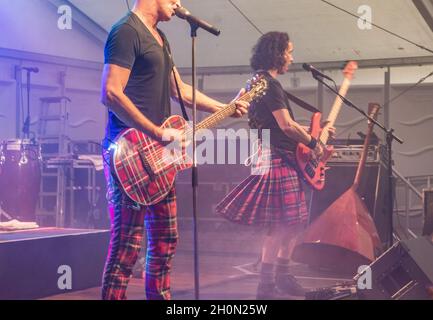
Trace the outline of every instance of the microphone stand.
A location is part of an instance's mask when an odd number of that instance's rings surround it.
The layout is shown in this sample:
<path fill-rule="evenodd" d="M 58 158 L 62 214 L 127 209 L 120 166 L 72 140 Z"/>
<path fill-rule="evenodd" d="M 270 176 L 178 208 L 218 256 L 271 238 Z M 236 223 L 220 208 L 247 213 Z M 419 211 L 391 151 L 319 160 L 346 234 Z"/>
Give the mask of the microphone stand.
<path fill-rule="evenodd" d="M 191 28 L 192 48 L 192 99 L 193 119 L 192 148 L 193 154 L 192 177 L 193 201 L 193 220 L 194 252 L 194 275 L 195 299 L 199 301 L 199 269 L 198 246 L 198 228 L 197 209 L 198 187 L 198 173 L 197 166 L 196 143 L 197 104 L 196 103 L 196 80 L 197 76 L 196 71 L 196 63 L 195 59 L 196 53 L 196 41 L 198 28 L 202 28 L 207 31 L 215 35 L 219 35 L 220 31 L 216 29 L 207 23 L 194 17 L 184 8 L 181 7 L 176 10 L 176 16 L 189 22 Z"/>
<path fill-rule="evenodd" d="M 313 77 L 327 87 L 331 91 L 341 98 L 344 103 L 348 106 L 356 110 L 360 113 L 366 118 L 380 128 L 386 134 L 387 156 L 386 163 L 387 161 L 388 177 L 388 221 L 390 229 L 389 228 L 388 243 L 388 248 L 393 245 L 393 205 L 393 172 L 392 168 L 393 164 L 392 155 L 392 146 L 393 140 L 395 140 L 402 145 L 404 141 L 394 134 L 394 128 L 387 129 L 380 123 L 354 104 L 349 100 L 341 95 L 316 74 Z"/>
<path fill-rule="evenodd" d="M 25 138 L 29 139 L 30 133 L 30 92 L 31 88 L 30 81 L 30 76 L 31 72 L 30 70 L 26 70 L 27 74 L 27 81 L 26 85 L 27 89 L 27 116 L 25 121 L 24 122 L 22 131 L 24 134 L 24 138 Z"/>
<path fill-rule="evenodd" d="M 191 21 L 188 21 L 190 25 L 191 29 L 192 49 L 192 98 L 193 122 L 192 145 L 193 158 L 192 173 L 193 204 L 193 235 L 194 257 L 194 294 L 195 300 L 199 300 L 199 259 L 198 236 L 198 225 L 197 210 L 198 188 L 198 173 L 196 151 L 196 125 L 197 121 L 196 88 L 196 80 L 197 76 L 196 71 L 196 63 L 195 59 L 196 53 L 196 44 L 197 32 L 199 25 Z"/>

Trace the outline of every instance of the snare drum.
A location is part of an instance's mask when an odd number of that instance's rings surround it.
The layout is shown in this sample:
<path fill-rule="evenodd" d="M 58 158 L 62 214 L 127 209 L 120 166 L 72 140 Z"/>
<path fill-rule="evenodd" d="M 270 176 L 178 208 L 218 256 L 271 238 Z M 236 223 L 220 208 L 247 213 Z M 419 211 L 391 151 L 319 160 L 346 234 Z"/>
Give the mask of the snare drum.
<path fill-rule="evenodd" d="M 14 218 L 23 221 L 35 221 L 35 212 L 39 196 L 41 177 L 41 168 L 42 162 L 40 146 L 26 139 L 17 139 L 13 140 L 7 140 L 2 143 L 0 147 L 0 201 L 2 209 Z"/>

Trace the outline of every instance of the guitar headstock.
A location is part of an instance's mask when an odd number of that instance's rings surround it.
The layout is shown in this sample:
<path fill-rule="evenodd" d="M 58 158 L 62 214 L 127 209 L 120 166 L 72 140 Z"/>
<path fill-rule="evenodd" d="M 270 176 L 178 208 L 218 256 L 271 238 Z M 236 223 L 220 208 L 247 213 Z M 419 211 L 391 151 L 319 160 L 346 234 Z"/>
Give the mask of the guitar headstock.
<path fill-rule="evenodd" d="M 355 61 L 349 61 L 346 65 L 343 71 L 344 77 L 350 80 L 354 79 L 353 78 L 353 76 L 355 72 L 358 68 L 358 63 Z"/>
<path fill-rule="evenodd" d="M 370 117 L 376 120 L 379 113 L 379 111 L 381 107 L 378 103 L 370 103 L 368 107 L 368 112 Z M 370 121 L 369 122 L 370 124 Z"/>
<path fill-rule="evenodd" d="M 255 75 L 255 76 L 247 81 L 247 86 L 246 88 L 247 92 L 246 97 L 248 95 L 247 100 L 251 101 L 260 98 L 266 94 L 266 91 L 268 87 L 268 83 L 266 79 L 265 79 L 263 75 Z"/>

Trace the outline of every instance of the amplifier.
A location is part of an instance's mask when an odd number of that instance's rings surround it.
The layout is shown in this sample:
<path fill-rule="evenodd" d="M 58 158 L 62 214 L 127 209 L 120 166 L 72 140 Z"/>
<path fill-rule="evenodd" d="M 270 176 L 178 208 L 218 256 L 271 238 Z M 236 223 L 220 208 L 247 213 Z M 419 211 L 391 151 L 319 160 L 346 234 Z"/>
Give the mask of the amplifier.
<path fill-rule="evenodd" d="M 340 146 L 334 146 L 334 151 L 329 161 L 334 162 L 359 162 L 361 158 L 363 150 L 363 145 L 348 145 L 344 146 L 338 145 Z M 365 160 L 368 162 L 380 162 L 380 146 L 372 145 L 368 147 L 367 159 Z"/>

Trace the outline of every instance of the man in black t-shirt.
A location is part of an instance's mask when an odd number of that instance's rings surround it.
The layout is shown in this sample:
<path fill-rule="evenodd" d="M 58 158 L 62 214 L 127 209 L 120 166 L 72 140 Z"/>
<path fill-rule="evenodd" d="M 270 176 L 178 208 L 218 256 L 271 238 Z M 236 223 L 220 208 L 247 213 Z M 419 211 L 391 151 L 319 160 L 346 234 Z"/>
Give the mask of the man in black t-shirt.
<path fill-rule="evenodd" d="M 163 32 L 156 27 L 160 21 L 169 21 L 175 13 L 175 9 L 180 6 L 180 0 L 136 0 L 133 10 L 114 25 L 109 35 L 105 48 L 105 62 L 102 83 L 102 103 L 108 107 L 109 115 L 105 138 L 103 143 L 106 150 L 119 133 L 126 128 L 135 128 L 160 141 L 168 135 L 159 126 L 170 113 L 170 98 L 179 99 L 175 84 L 175 77 L 178 81 L 180 91 L 186 105 L 192 107 L 192 87 L 182 81 L 172 61 L 168 42 Z M 145 226 L 147 237 L 146 277 L 146 299 L 170 299 L 170 271 L 178 239 L 175 192 L 174 187 L 164 200 L 152 206 L 143 207 L 133 202 L 123 193 L 110 170 L 110 157 L 107 149 L 104 153 L 104 168 L 108 186 L 107 195 L 111 220 L 111 242 L 103 276 L 102 299 L 126 299 L 126 288 L 140 250 Z M 221 109 L 225 105 L 197 91 L 196 98 L 198 109 L 212 113 Z M 239 117 L 246 113 L 247 102 L 236 102 L 237 110 L 233 117 Z M 172 131 L 168 134 L 175 139 L 181 139 L 181 134 Z"/>

